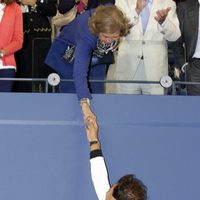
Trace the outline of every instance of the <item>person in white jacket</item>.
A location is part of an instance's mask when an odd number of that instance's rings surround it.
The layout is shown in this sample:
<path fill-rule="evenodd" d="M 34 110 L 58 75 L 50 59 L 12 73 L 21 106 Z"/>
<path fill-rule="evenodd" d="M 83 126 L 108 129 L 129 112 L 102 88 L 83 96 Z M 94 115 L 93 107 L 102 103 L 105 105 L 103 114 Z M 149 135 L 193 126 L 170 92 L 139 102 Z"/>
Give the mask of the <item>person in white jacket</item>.
<path fill-rule="evenodd" d="M 113 184 L 110 188 L 110 186 L 108 178 L 108 174 L 105 163 L 100 146 L 100 144 L 98 138 L 98 126 L 96 122 L 89 122 L 86 129 L 87 137 L 88 141 L 90 145 L 90 155 L 91 171 L 91 175 L 95 190 L 99 200 L 146 200 L 147 198 L 147 190 L 146 186 L 142 183 L 142 181 L 138 179 L 133 174 L 122 176 L 124 177 L 120 178 L 118 182 Z"/>
<path fill-rule="evenodd" d="M 167 41 L 176 41 L 181 35 L 179 25 L 179 21 L 176 12 L 176 3 L 172 0 L 116 0 L 115 5 L 119 7 L 130 19 L 133 25 L 128 35 L 124 37 L 119 46 L 117 58 L 114 67 L 108 69 L 113 71 L 111 77 L 107 77 L 107 79 L 125 80 L 136 81 L 134 80 L 149 81 L 160 81 L 161 77 L 168 75 L 168 50 Z M 158 84 L 148 84 L 118 83 L 116 86 L 116 93 L 131 94 L 147 94 L 160 95 L 164 94 L 164 89 Z M 112 94 L 112 91 L 108 92 Z"/>

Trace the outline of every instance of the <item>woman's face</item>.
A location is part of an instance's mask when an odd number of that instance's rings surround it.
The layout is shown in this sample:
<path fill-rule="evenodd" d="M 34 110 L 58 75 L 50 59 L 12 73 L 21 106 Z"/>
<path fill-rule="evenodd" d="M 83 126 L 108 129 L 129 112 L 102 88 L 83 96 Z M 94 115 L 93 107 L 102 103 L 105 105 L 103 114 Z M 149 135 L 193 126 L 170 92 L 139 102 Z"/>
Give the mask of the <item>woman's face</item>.
<path fill-rule="evenodd" d="M 118 32 L 114 33 L 99 33 L 99 38 L 103 43 L 108 44 L 113 43 L 111 42 L 118 41 L 120 38 L 120 33 Z"/>

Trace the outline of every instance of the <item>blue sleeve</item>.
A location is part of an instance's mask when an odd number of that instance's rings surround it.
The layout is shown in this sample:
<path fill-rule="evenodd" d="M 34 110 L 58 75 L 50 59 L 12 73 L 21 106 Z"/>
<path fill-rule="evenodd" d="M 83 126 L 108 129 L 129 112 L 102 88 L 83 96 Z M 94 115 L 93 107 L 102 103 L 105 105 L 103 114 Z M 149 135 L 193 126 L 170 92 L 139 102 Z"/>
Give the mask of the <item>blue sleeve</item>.
<path fill-rule="evenodd" d="M 63 40 L 69 41 L 73 44 L 76 45 L 75 53 L 75 57 L 73 65 L 73 77 L 76 91 L 78 99 L 79 100 L 83 98 L 87 98 L 92 99 L 88 86 L 88 82 L 87 78 L 88 74 L 88 69 L 93 51 L 96 46 L 96 44 L 97 38 L 90 32 L 88 22 L 90 15 L 91 11 L 87 11 L 77 17 L 76 18 L 76 19 L 66 26 L 63 29 L 60 35 L 60 38 L 65 39 Z"/>
<path fill-rule="evenodd" d="M 79 100 L 83 98 L 87 98 L 92 99 L 88 86 L 88 79 L 87 81 L 88 74 L 88 70 L 91 58 L 92 53 L 94 48 L 94 38 L 79 36 L 79 40 L 78 38 L 77 43 L 75 54 L 75 57 L 73 69 L 73 76 L 75 84 L 76 92 Z"/>

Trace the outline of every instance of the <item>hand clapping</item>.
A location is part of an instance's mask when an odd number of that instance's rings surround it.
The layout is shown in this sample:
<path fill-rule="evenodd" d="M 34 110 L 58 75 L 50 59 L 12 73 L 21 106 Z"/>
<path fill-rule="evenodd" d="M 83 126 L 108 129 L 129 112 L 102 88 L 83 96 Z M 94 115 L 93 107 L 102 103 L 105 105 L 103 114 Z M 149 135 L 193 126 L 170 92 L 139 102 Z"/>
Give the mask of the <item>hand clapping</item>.
<path fill-rule="evenodd" d="M 162 24 L 165 20 L 168 14 L 171 9 L 171 7 L 168 7 L 168 8 L 160 10 L 159 10 L 155 13 L 158 14 L 154 17 L 156 21 L 160 24 Z"/>

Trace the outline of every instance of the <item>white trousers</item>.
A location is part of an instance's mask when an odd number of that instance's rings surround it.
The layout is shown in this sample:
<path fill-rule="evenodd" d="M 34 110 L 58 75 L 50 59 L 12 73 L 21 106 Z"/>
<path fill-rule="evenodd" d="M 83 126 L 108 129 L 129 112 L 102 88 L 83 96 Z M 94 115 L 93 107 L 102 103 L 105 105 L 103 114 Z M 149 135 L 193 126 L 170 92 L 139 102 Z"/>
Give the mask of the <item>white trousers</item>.
<path fill-rule="evenodd" d="M 117 83 L 116 86 L 116 92 L 122 94 L 141 94 L 158 95 L 163 95 L 164 93 L 164 88 L 159 84 L 153 84 L 145 83 L 147 84 L 139 83 Z M 147 78 L 144 62 L 145 61 L 141 59 L 139 63 L 136 71 L 133 77 L 133 80 L 144 81 L 152 81 Z"/>

